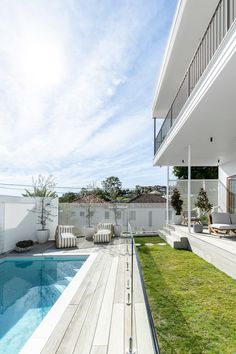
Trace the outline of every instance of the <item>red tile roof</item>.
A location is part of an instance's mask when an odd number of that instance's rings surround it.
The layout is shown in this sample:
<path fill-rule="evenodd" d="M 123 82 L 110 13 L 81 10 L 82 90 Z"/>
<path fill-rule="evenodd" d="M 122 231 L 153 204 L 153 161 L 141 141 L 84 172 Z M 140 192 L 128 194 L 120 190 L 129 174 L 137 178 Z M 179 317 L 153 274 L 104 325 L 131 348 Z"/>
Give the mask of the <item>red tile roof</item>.
<path fill-rule="evenodd" d="M 130 200 L 129 199 L 129 203 L 166 203 L 166 198 L 163 197 L 158 194 L 150 193 L 146 193 L 135 197 Z"/>

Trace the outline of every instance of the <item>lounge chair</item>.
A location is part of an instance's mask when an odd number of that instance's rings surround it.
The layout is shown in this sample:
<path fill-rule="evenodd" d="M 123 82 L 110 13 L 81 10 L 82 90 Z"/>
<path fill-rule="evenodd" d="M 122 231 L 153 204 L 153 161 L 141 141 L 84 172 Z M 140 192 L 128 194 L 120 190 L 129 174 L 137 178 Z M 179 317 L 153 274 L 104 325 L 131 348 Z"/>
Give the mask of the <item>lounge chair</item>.
<path fill-rule="evenodd" d="M 236 214 L 231 214 L 223 212 L 213 212 L 209 217 L 209 232 L 214 234 L 218 236 L 220 232 L 222 232 L 226 235 L 230 235 L 230 232 L 234 234 L 235 236 L 236 232 Z"/>
<path fill-rule="evenodd" d="M 94 243 L 109 243 L 111 240 L 114 234 L 114 227 L 112 223 L 99 223 L 97 227 L 97 232 L 94 234 L 93 239 Z"/>
<path fill-rule="evenodd" d="M 73 234 L 73 226 L 65 225 L 58 225 L 56 232 L 55 238 L 56 240 L 56 247 L 59 248 L 67 248 L 76 247 L 76 238 Z"/>

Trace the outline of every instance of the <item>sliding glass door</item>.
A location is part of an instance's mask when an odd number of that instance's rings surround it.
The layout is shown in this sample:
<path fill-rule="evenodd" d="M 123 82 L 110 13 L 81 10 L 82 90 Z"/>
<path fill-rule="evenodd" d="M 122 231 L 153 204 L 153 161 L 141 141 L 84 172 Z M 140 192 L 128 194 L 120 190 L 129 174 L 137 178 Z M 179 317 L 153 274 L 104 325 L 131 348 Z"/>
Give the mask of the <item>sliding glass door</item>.
<path fill-rule="evenodd" d="M 231 213 L 236 213 L 236 176 L 232 176 L 227 179 L 228 184 L 227 182 L 228 200 L 228 211 Z"/>

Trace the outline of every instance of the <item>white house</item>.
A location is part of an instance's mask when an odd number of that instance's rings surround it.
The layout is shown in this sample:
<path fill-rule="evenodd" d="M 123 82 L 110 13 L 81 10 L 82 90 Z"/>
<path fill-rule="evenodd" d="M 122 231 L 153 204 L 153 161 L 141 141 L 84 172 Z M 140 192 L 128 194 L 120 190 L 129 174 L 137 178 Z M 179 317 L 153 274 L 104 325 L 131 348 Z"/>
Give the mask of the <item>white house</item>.
<path fill-rule="evenodd" d="M 189 223 L 190 228 L 191 183 L 191 166 L 219 166 L 219 176 L 220 184 L 224 187 L 219 194 L 219 210 L 224 211 L 236 212 L 236 75 L 236 0 L 179 0 L 174 18 L 157 85 L 153 107 L 154 131 L 154 166 L 188 166 L 189 176 L 188 189 Z M 160 123 L 159 119 L 164 120 L 158 132 L 157 127 Z"/>

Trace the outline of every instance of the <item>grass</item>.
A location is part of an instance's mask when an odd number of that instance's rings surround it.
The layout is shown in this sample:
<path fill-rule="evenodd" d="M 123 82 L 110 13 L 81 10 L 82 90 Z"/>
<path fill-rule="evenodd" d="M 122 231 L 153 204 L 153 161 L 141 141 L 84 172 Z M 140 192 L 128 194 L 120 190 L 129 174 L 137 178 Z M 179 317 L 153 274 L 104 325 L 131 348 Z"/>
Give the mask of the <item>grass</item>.
<path fill-rule="evenodd" d="M 142 245 L 138 247 L 138 252 L 153 318 L 160 347 L 161 353 L 196 354 L 207 353 L 216 354 L 236 354 L 236 281 L 226 275 L 213 266 L 191 252 L 172 249 L 169 245 L 162 246 L 157 244 L 165 242 L 158 237 L 139 237 L 134 240 Z M 153 246 L 145 246 L 145 243 L 153 243 Z"/>

